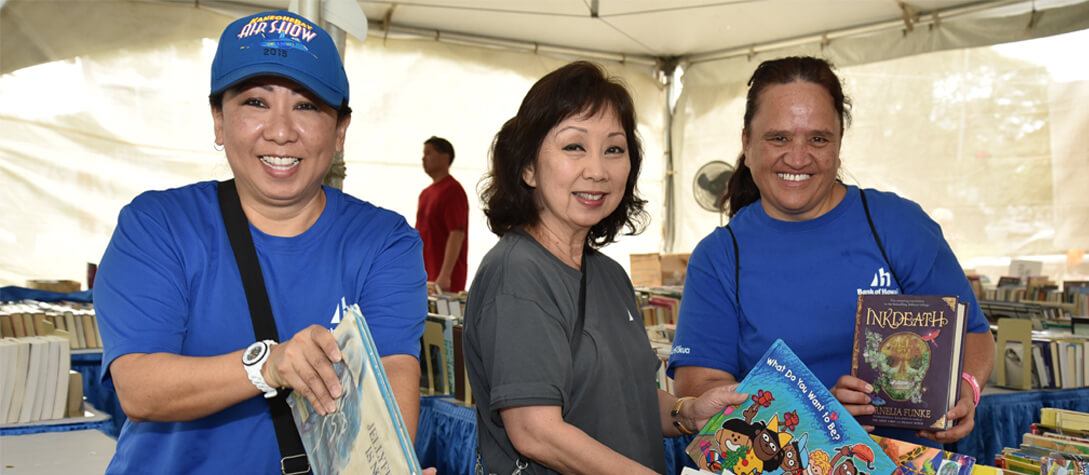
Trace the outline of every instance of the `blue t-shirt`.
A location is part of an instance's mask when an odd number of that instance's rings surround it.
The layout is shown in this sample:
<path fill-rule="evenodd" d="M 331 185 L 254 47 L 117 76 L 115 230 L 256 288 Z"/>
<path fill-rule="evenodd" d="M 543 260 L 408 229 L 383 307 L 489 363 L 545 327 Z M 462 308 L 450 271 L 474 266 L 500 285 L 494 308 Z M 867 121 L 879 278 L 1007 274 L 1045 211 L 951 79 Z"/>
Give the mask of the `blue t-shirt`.
<path fill-rule="evenodd" d="M 252 322 L 234 255 L 224 228 L 218 202 L 216 182 L 203 182 L 171 190 L 142 193 L 120 212 L 116 229 L 97 273 L 94 300 L 104 347 L 101 379 L 112 387 L 109 365 L 123 354 L 163 352 L 189 356 L 215 356 L 243 349 L 255 340 Z M 360 305 L 381 356 L 400 354 L 418 355 L 426 312 L 426 279 L 419 236 L 401 216 L 326 187 L 326 206 L 317 221 L 302 234 L 288 238 L 268 235 L 250 226 L 281 342 L 313 323 L 335 328 L 341 299 Z M 267 403 L 260 395 L 215 414 L 185 423 L 125 422 L 108 473 L 146 472 L 167 473 L 279 473 L 281 459 Z"/>
<path fill-rule="evenodd" d="M 865 191 L 875 227 L 891 263 L 885 261 L 869 227 L 857 187 L 848 185 L 845 197 L 833 210 L 815 219 L 799 222 L 779 221 L 767 215 L 759 201 L 742 208 L 729 222 L 736 236 L 740 258 L 740 284 L 735 286 L 735 253 L 729 230 L 721 226 L 701 241 L 693 251 L 688 264 L 676 335 L 667 371 L 671 377 L 678 366 L 698 366 L 722 370 L 742 379 L 777 337 L 783 339 L 826 387 L 832 387 L 841 375 L 850 374 L 857 297 L 864 293 L 890 293 L 954 295 L 969 304 L 968 332 L 986 332 L 990 329 L 959 263 L 944 238 L 939 226 L 915 203 L 888 192 Z M 900 289 L 889 268 L 890 264 L 904 288 Z"/>

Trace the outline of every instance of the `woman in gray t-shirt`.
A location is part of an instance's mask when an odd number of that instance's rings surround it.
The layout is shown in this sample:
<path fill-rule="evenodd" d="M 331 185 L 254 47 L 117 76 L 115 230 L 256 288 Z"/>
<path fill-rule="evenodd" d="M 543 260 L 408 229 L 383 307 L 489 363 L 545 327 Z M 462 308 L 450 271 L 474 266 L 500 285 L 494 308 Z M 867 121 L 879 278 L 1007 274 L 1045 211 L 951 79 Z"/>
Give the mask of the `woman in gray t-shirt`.
<path fill-rule="evenodd" d="M 728 404 L 741 404 L 746 397 L 724 386 L 710 390 L 697 398 L 678 398 L 656 388 L 657 359 L 648 342 L 629 278 L 618 264 L 595 249 L 613 241 L 622 227 L 635 234 L 645 225 L 646 213 L 635 189 L 643 152 L 635 130 L 634 103 L 625 88 L 593 63 L 574 62 L 545 76 L 531 88 L 515 116 L 502 127 L 493 144 L 491 167 L 481 196 L 491 230 L 502 237 L 480 264 L 470 290 L 465 319 L 465 352 L 470 381 L 476 401 L 480 460 L 488 473 L 591 473 L 664 473 L 663 437 L 694 433 Z"/>

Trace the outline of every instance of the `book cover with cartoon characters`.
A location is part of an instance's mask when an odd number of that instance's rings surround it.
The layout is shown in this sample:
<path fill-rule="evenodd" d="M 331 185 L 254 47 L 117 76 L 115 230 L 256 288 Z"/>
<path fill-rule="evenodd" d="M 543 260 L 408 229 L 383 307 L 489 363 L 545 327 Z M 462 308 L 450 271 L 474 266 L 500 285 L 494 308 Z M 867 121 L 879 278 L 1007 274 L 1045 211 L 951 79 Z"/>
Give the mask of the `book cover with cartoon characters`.
<path fill-rule="evenodd" d="M 357 305 L 348 306 L 341 302 L 341 320 L 333 331 L 342 355 L 342 361 L 333 365 L 344 393 L 335 400 L 337 411 L 324 415 L 318 414 L 304 397 L 294 391 L 287 400 L 306 451 L 313 475 L 346 474 L 419 475 L 421 471 L 414 449 L 365 320 Z"/>
<path fill-rule="evenodd" d="M 739 385 L 735 391 L 751 394 L 751 398 L 740 406 L 729 406 L 710 420 L 687 447 L 687 452 L 701 469 L 715 473 L 741 475 L 776 474 L 807 475 L 852 474 L 886 475 L 896 471 L 896 465 L 798 358 L 782 340 L 776 340 Z"/>
<path fill-rule="evenodd" d="M 858 301 L 851 374 L 873 385 L 875 391 L 869 396 L 877 411 L 873 414 L 856 418 L 861 424 L 868 425 L 930 430 L 946 430 L 953 425 L 944 415 L 956 404 L 959 395 L 966 331 L 967 305 L 955 297 L 927 295 L 860 295 Z"/>
<path fill-rule="evenodd" d="M 900 440 L 871 435 L 884 451 L 899 466 L 893 475 L 971 475 L 976 460 L 970 456 Z"/>

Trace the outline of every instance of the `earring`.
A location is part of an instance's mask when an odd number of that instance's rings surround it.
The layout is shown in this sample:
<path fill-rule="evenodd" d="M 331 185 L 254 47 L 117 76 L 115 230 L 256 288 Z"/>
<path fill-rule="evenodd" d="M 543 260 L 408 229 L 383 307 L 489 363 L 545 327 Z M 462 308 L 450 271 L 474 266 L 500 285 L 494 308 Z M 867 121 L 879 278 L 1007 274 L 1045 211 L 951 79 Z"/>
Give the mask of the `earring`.
<path fill-rule="evenodd" d="M 220 152 L 224 151 L 224 146 L 222 145 L 217 144 L 213 144 L 213 148 L 218 152 Z"/>

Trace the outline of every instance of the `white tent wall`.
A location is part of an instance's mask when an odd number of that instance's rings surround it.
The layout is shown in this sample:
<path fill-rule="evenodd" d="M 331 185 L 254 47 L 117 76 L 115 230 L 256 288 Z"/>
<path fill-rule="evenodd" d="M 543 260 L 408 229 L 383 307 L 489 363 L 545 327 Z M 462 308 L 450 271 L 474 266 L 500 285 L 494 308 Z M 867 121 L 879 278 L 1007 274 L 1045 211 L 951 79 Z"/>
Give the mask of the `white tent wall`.
<path fill-rule="evenodd" d="M 845 180 L 896 191 L 919 202 L 941 223 L 963 263 L 969 266 L 1034 253 L 1049 255 L 1086 247 L 1085 177 L 1087 120 L 1084 84 L 1055 84 L 1038 69 L 998 58 L 1001 69 L 989 64 L 989 53 L 960 49 L 1089 28 L 1089 0 L 1039 0 L 1032 2 L 995 2 L 927 2 L 929 9 L 947 5 L 1011 4 L 979 14 L 947 17 L 920 16 L 909 34 L 895 31 L 832 37 L 828 43 L 767 51 L 763 44 L 752 57 L 730 55 L 730 51 L 689 55 L 671 135 L 675 170 L 676 237 L 671 246 L 663 240 L 665 94 L 647 63 L 605 65 L 629 84 L 637 103 L 645 155 L 640 187 L 653 219 L 643 234 L 606 247 L 605 251 L 627 267 L 629 252 L 688 251 L 720 221 L 718 215 L 701 210 L 692 199 L 692 173 L 713 158 L 733 162 L 739 150 L 745 81 L 760 60 L 787 54 L 820 54 L 836 61 L 855 100 L 855 122 L 844 140 Z M 106 0 L 0 1 L 0 197 L 6 219 L 0 226 L 0 285 L 23 285 L 29 278 L 83 279 L 83 262 L 96 262 L 106 246 L 120 208 L 139 192 L 231 176 L 221 152 L 214 151 L 207 102 L 208 69 L 219 33 L 238 11 L 254 8 L 264 0 L 190 2 Z M 373 20 L 368 42 L 347 39 L 346 58 L 355 112 L 346 147 L 347 192 L 399 212 L 414 223 L 417 193 L 429 182 L 418 162 L 423 139 L 433 134 L 451 139 L 458 153 L 452 170 L 471 197 L 470 273 L 496 238 L 487 229 L 474 192 L 485 169 L 490 140 L 535 79 L 571 58 L 426 40 L 387 39 Z M 668 23 L 683 11 L 724 24 L 723 39 L 738 16 L 696 7 L 666 12 L 666 23 L 637 38 L 643 43 L 685 34 Z M 785 5 L 812 8 L 813 4 L 771 1 L 740 5 L 746 14 L 772 18 Z M 1029 124 L 1022 135 L 997 128 L 1007 122 Z M 998 95 L 979 95 L 978 81 L 986 81 Z M 840 8 L 872 8 L 875 4 L 840 1 Z M 620 16 L 603 22 L 615 29 L 632 17 Z M 1082 47 L 1067 52 L 1071 62 L 1082 61 Z M 842 20 L 842 15 L 815 17 L 814 22 Z M 234 5 L 233 10 L 212 10 L 208 4 Z M 558 28 L 552 43 L 560 44 L 565 31 Z M 789 30 L 771 36 L 790 39 Z M 580 28 L 595 23 L 580 17 Z"/>
<path fill-rule="evenodd" d="M 690 250 L 726 217 L 700 209 L 692 195 L 693 175 L 702 164 L 715 159 L 734 164 L 741 149 L 741 133 L 747 80 L 759 62 L 776 57 L 805 54 L 826 57 L 835 63 L 853 104 L 854 121 L 845 134 L 841 156 L 845 182 L 896 192 L 919 203 L 941 226 L 962 264 L 996 278 L 1005 272 L 1010 256 L 1063 256 L 1069 249 L 1088 249 L 1089 189 L 1072 181 L 1089 173 L 1089 158 L 1084 137 L 1089 114 L 1085 109 L 1085 87 L 1056 83 L 1043 66 L 1002 56 L 989 47 L 971 48 L 1019 38 L 1032 38 L 1089 28 L 1089 2 L 1036 13 L 1035 27 L 1028 29 L 1031 11 L 1011 12 L 1013 16 L 979 15 L 941 21 L 940 27 L 917 26 L 912 33 L 893 31 L 833 41 L 821 47 L 820 42 L 788 49 L 693 64 L 686 68 L 672 128 L 677 181 L 674 198 L 677 205 L 675 250 Z M 1045 273 L 1055 277 L 1088 275 L 1089 263 L 1067 266 L 1065 260 L 1051 257 Z M 1072 41 L 1050 43 L 1067 46 L 1073 56 L 1089 44 L 1089 31 L 1070 35 L 1082 39 L 1079 48 L 1071 48 Z"/>
<path fill-rule="evenodd" d="M 174 187 L 202 180 L 230 178 L 230 171 L 222 152 L 215 151 L 208 102 L 209 68 L 219 33 L 233 18 L 206 10 L 176 5 L 88 4 L 75 2 L 49 15 L 24 3 L 8 4 L 3 11 L 4 27 L 11 29 L 14 17 L 24 37 L 35 38 L 32 65 L 0 77 L 0 202 L 4 203 L 4 219 L 0 226 L 0 285 L 25 285 L 28 279 L 49 278 L 83 281 L 85 262 L 98 262 L 113 231 L 120 208 L 144 190 Z M 344 53 L 354 111 L 345 150 L 347 192 L 400 213 L 414 224 L 418 193 L 431 182 L 421 167 L 422 141 L 434 134 L 450 139 L 457 150 L 452 173 L 463 185 L 470 199 L 470 274 L 497 238 L 488 230 L 476 196 L 477 184 L 487 168 L 488 149 L 495 133 L 515 112 L 526 91 L 540 77 L 571 59 L 419 40 L 384 40 L 373 36 L 364 44 L 349 36 Z M 664 96 L 651 67 L 605 64 L 612 74 L 624 80 L 635 98 L 645 153 L 644 178 L 639 183 L 653 220 L 646 232 L 607 247 L 605 251 L 627 267 L 628 253 L 657 251 L 661 234 L 661 183 Z M 66 26 L 81 31 L 81 41 L 110 43 L 129 34 L 108 25 L 140 26 L 124 47 L 100 48 L 68 60 L 69 38 L 63 30 Z M 84 16 L 87 20 L 102 21 L 101 27 L 74 26 L 65 22 L 25 21 L 35 16 Z M 30 24 L 41 25 L 40 30 L 28 30 Z"/>

